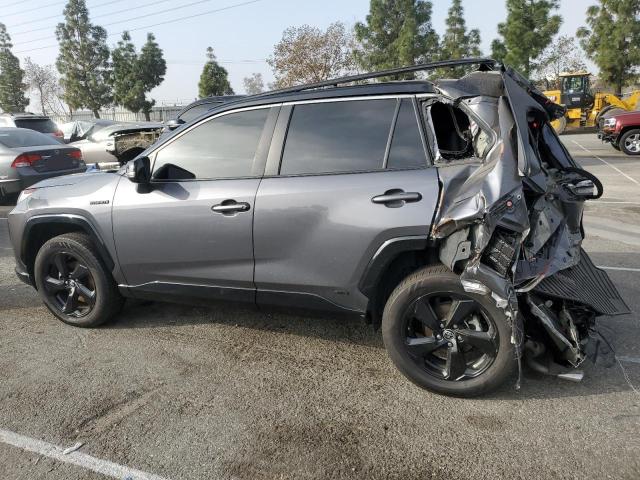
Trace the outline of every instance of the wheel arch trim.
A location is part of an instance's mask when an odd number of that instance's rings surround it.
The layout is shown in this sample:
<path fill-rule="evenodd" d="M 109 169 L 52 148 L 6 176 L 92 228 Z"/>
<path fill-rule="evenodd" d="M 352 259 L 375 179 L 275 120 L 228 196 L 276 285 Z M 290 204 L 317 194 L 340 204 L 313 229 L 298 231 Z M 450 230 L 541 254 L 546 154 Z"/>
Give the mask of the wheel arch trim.
<path fill-rule="evenodd" d="M 43 214 L 30 217 L 25 224 L 20 247 L 20 259 L 27 265 L 27 259 L 28 247 L 32 232 L 34 227 L 45 224 L 64 224 L 71 225 L 78 227 L 88 235 L 94 243 L 101 259 L 105 264 L 109 271 L 114 271 L 115 263 L 101 236 L 98 231 L 90 220 L 83 216 L 75 214 Z"/>
<path fill-rule="evenodd" d="M 358 284 L 358 289 L 366 296 L 370 298 L 374 293 L 379 281 L 380 277 L 397 256 L 405 252 L 426 250 L 429 244 L 429 239 L 428 235 L 417 235 L 391 238 L 382 243 L 371 258 L 364 271 Z"/>

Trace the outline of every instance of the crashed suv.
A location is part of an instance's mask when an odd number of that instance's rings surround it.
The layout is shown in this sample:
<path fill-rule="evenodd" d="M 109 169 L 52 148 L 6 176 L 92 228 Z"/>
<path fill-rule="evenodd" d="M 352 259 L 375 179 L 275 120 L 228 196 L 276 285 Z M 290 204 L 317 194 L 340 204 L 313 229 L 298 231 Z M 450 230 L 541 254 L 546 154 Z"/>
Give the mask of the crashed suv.
<path fill-rule="evenodd" d="M 606 363 L 612 359 L 609 347 L 596 330 L 596 318 L 629 311 L 606 273 L 596 268 L 581 247 L 584 202 L 602 195 L 602 183 L 575 163 L 550 126 L 549 120 L 563 115 L 563 108 L 551 103 L 518 74 L 491 61 L 478 59 L 422 65 L 351 77 L 258 95 L 215 108 L 155 145 L 118 171 L 60 177 L 42 182 L 24 192 L 8 220 L 20 278 L 36 287 L 47 308 L 63 322 L 80 327 L 95 327 L 120 312 L 125 297 L 193 303 L 224 301 L 243 302 L 267 309 L 318 311 L 363 317 L 381 330 L 386 348 L 397 368 L 416 385 L 444 394 L 472 397 L 494 388 L 519 371 L 525 362 L 541 373 L 579 378 L 577 369 L 587 356 Z M 365 80 L 459 65 L 480 67 L 459 80 L 390 82 L 362 84 Z"/>

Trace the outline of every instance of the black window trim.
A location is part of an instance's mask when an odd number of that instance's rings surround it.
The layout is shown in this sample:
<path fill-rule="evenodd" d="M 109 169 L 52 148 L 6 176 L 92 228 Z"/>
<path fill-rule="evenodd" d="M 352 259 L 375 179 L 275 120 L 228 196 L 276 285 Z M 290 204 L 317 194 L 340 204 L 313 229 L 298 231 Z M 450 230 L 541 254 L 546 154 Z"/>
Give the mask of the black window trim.
<path fill-rule="evenodd" d="M 419 114 L 419 110 L 415 94 L 391 94 L 387 95 L 376 95 L 315 99 L 286 102 L 282 104 L 281 114 L 275 129 L 264 178 L 279 177 L 277 178 L 340 175 L 346 175 L 364 173 L 377 173 L 390 171 L 421 170 L 434 167 L 434 162 L 430 151 L 427 147 L 424 128 Z M 335 172 L 327 172 L 292 174 L 280 174 L 282 162 L 289 128 L 295 106 L 308 104 L 350 102 L 355 101 L 387 100 L 395 99 L 397 103 L 395 109 L 385 150 L 385 154 L 382 168 L 363 170 L 354 170 Z M 388 157 L 401 105 L 403 98 L 411 100 L 421 136 L 425 158 L 425 166 L 419 167 L 387 168 Z"/>
<path fill-rule="evenodd" d="M 156 179 L 151 178 L 151 183 L 183 183 L 205 181 L 219 181 L 249 179 L 258 179 L 263 178 L 265 166 L 268 154 L 276 125 L 276 122 L 282 103 L 248 107 L 225 111 L 202 119 L 186 128 L 177 135 L 147 154 L 151 161 L 151 172 L 154 173 L 157 154 L 169 145 L 176 141 L 184 135 L 203 124 L 218 118 L 232 114 L 246 111 L 263 110 L 268 110 L 267 118 L 256 149 L 254 164 L 254 169 L 257 165 L 258 172 L 254 175 L 234 177 L 214 178 L 176 179 L 172 180 Z"/>

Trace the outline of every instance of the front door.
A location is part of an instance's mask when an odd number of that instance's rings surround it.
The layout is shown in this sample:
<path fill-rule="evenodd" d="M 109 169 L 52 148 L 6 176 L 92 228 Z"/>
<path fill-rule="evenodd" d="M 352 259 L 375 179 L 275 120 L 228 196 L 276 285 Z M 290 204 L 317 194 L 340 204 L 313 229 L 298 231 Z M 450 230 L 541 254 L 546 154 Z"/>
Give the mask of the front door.
<path fill-rule="evenodd" d="M 154 161 L 151 188 L 142 188 L 123 178 L 116 192 L 113 209 L 114 236 L 119 263 L 132 293 L 142 296 L 159 295 L 254 301 L 253 266 L 253 242 L 252 229 L 255 197 L 264 167 L 263 143 L 268 143 L 270 134 L 265 127 L 270 113 L 269 107 L 234 112 L 207 119 L 178 135 L 151 154 Z"/>

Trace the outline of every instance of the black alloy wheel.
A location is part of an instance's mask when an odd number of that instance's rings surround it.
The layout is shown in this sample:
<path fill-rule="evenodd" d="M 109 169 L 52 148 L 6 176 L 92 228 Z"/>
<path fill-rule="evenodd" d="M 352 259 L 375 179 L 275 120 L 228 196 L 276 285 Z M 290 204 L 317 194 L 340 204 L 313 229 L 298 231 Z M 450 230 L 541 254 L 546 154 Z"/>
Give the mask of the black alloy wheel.
<path fill-rule="evenodd" d="M 489 368 L 496 358 L 499 344 L 499 334 L 491 318 L 478 302 L 462 295 L 445 292 L 426 294 L 416 299 L 407 309 L 404 316 L 406 348 L 418 367 L 439 379 L 451 381 L 461 381 L 479 376 Z"/>
<path fill-rule="evenodd" d="M 44 283 L 46 293 L 52 305 L 56 306 L 63 314 L 77 318 L 83 317 L 89 314 L 95 306 L 96 296 L 96 289 L 95 282 L 87 266 L 83 264 L 81 260 L 69 252 L 62 251 L 54 254 L 47 261 Z"/>

